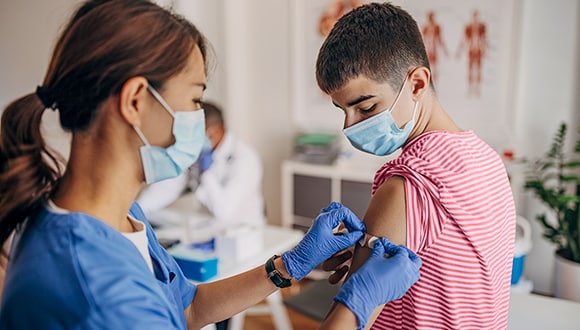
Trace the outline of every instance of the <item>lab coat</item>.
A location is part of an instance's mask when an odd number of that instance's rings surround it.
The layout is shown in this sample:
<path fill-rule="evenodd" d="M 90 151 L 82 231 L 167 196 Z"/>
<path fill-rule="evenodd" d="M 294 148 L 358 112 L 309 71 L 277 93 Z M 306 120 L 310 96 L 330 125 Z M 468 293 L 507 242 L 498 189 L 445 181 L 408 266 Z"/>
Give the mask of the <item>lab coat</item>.
<path fill-rule="evenodd" d="M 137 204 L 133 204 L 129 212 L 130 216 L 145 223 L 148 241 L 148 247 L 154 271 L 150 271 L 143 257 L 134 244 L 117 231 L 100 220 L 81 212 L 56 213 L 44 206 L 36 217 L 29 219 L 23 230 L 19 230 L 14 238 L 0 313 L 0 329 L 186 329 L 184 310 L 191 303 L 197 287 L 186 279 L 176 262 L 159 244 L 152 229 Z"/>
<path fill-rule="evenodd" d="M 215 219 L 223 224 L 234 225 L 247 224 L 253 226 L 261 226 L 265 225 L 264 204 L 261 182 L 263 173 L 261 161 L 256 151 L 231 133 L 226 133 L 220 144 L 213 152 L 213 162 L 209 169 L 199 175 L 195 166 L 189 171 L 173 179 L 166 180 L 150 185 L 139 195 L 138 202 L 147 215 L 171 204 L 181 196 L 188 186 L 195 192 L 196 199 L 212 214 Z"/>

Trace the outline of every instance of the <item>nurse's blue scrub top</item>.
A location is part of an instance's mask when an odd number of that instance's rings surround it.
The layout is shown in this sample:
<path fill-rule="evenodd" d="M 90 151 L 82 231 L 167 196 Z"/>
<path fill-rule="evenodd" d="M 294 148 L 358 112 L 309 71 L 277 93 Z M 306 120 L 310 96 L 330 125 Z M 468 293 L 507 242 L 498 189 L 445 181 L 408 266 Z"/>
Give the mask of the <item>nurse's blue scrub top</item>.
<path fill-rule="evenodd" d="M 145 223 L 154 272 L 150 271 L 143 257 L 134 245 L 120 233 L 100 220 L 82 213 L 57 214 L 43 207 L 38 216 L 30 219 L 24 231 L 16 234 L 6 278 L 0 313 L 0 329 L 186 329 L 184 309 L 191 303 L 197 288 L 187 280 L 173 258 L 160 246 L 140 207 L 135 202 L 129 212 L 131 216 Z"/>

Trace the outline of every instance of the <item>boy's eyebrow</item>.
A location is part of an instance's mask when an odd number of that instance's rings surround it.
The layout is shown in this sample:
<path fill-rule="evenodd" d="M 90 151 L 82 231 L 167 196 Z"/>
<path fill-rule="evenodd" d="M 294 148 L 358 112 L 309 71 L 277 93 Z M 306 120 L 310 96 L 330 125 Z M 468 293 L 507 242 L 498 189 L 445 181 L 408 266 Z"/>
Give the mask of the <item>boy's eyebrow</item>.
<path fill-rule="evenodd" d="M 375 97 L 375 95 L 363 95 L 352 101 L 347 103 L 347 106 L 350 107 L 367 100 L 371 98 Z"/>

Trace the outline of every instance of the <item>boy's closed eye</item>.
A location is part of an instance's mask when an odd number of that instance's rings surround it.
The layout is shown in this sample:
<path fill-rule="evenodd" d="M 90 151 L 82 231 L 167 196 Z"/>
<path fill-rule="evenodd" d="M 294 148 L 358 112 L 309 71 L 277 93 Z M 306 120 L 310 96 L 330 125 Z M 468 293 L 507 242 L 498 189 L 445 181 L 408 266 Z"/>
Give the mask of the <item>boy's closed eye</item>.
<path fill-rule="evenodd" d="M 367 114 L 373 112 L 376 108 L 376 104 L 373 105 L 367 108 L 360 108 L 359 111 L 361 111 L 363 113 Z"/>

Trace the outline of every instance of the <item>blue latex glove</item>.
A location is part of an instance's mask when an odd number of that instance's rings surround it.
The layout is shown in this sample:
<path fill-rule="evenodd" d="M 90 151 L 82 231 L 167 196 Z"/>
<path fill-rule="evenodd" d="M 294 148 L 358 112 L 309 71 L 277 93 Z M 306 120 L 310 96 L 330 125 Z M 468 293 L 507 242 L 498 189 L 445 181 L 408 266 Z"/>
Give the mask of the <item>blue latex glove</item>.
<path fill-rule="evenodd" d="M 202 151 L 202 152 L 199 157 L 198 164 L 199 162 L 199 168 L 201 172 L 204 172 L 209 169 L 213 162 L 213 150 L 209 149 Z"/>
<path fill-rule="evenodd" d="M 360 329 L 364 328 L 374 309 L 380 305 L 401 298 L 420 277 L 419 269 L 422 263 L 420 259 L 414 252 L 403 246 L 397 246 L 385 238 L 381 238 L 375 242 L 372 254 L 359 270 L 352 274 L 342 287 L 334 300 L 347 306 L 357 317 Z M 389 254 L 390 258 L 385 258 L 385 253 Z"/>
<path fill-rule="evenodd" d="M 303 278 L 319 264 L 337 252 L 355 244 L 364 234 L 366 228 L 360 219 L 348 208 L 337 202 L 332 202 L 328 207 L 324 208 L 315 220 L 303 239 L 296 247 L 282 255 L 283 261 L 290 276 L 298 280 Z M 342 221 L 349 232 L 341 235 L 335 235 L 332 229 L 338 226 Z"/>

